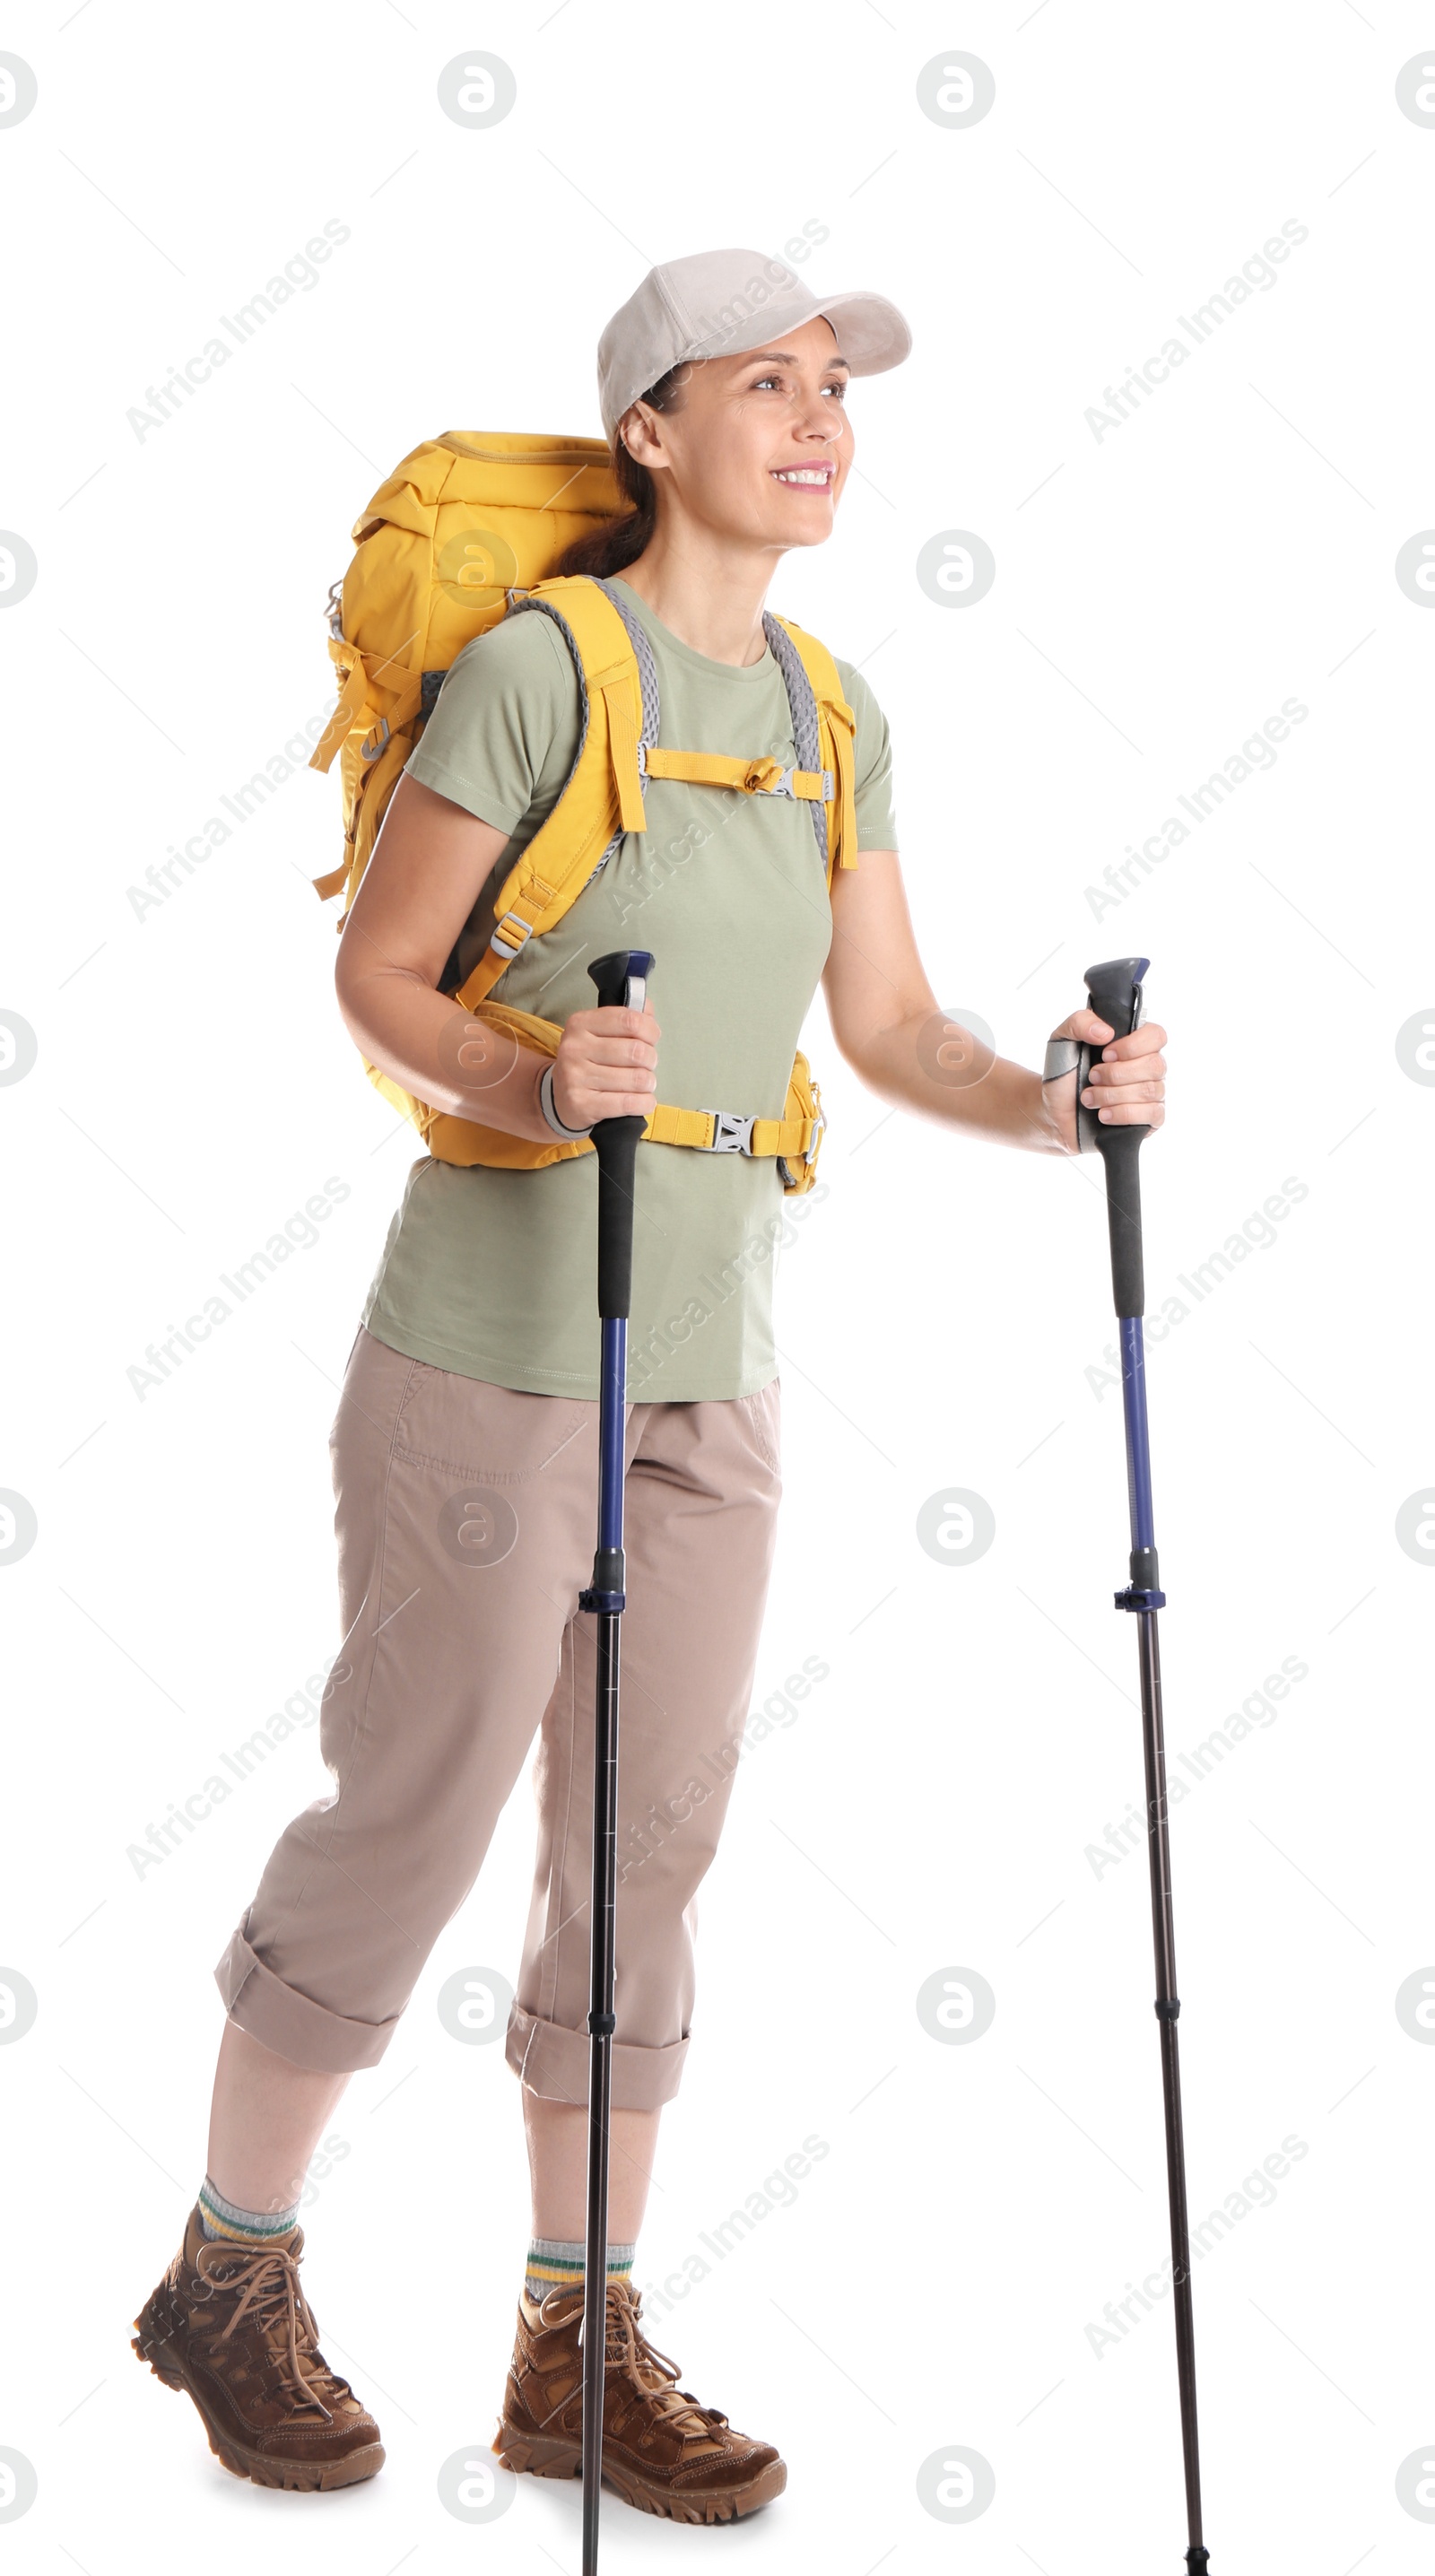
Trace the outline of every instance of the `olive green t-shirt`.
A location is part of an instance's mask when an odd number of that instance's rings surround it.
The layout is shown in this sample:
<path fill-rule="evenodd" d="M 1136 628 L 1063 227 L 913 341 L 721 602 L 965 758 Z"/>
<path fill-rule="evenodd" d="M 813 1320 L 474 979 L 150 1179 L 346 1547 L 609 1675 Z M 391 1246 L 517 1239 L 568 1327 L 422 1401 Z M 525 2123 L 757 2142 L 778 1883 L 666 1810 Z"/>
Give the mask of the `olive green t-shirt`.
<path fill-rule="evenodd" d="M 783 1115 L 794 1049 L 831 945 L 830 903 L 808 803 L 655 778 L 645 786 L 646 831 L 627 835 L 555 929 L 533 939 L 499 978 L 493 997 L 558 1022 L 596 1002 L 586 962 L 619 946 L 649 949 L 656 959 L 648 991 L 659 1023 L 658 1099 L 678 1105 L 770 1117 Z M 596 1297 L 596 1157 L 587 1153 L 534 1171 L 455 1167 L 425 1157 L 412 1168 L 364 1312 L 364 1325 L 385 1344 L 442 1368 L 519 1390 L 597 1397 L 599 1343 Z M 778 1373 L 770 1310 L 783 1195 L 774 1160 L 641 1143 L 637 1160 L 628 1393 L 639 1400 L 726 1398 L 757 1392 Z M 425 785 L 511 837 L 460 938 L 454 965 L 466 975 L 489 938 L 498 886 L 556 802 L 577 750 L 580 716 L 576 673 L 564 638 L 547 615 L 513 613 L 457 656 L 407 770 Z M 772 653 L 742 669 L 707 658 L 676 638 L 625 583 L 624 596 L 652 643 L 660 693 L 661 746 L 796 760 L 787 691 Z M 837 663 L 856 720 L 855 769 L 859 849 L 895 848 L 888 726 L 859 672 Z"/>

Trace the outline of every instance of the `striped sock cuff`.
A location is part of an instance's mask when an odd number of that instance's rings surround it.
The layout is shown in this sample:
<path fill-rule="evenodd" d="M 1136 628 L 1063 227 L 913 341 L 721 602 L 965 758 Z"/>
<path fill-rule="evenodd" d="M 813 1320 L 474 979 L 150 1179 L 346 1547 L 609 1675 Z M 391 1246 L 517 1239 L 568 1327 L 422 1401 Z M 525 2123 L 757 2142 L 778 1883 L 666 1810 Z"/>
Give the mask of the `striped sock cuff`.
<path fill-rule="evenodd" d="M 245 2243 L 262 2243 L 292 2231 L 298 2222 L 299 2204 L 279 2212 L 253 2212 L 230 2202 L 218 2192 L 207 2174 L 198 2195 L 198 2206 L 203 2234 L 210 2240 L 221 2239 Z"/>
<path fill-rule="evenodd" d="M 532 2239 L 526 2265 L 525 2288 L 531 2300 L 540 2301 L 551 2290 L 577 2289 L 584 2286 L 586 2274 L 586 2246 L 583 2240 Z M 636 2246 L 608 2244 L 606 2270 L 609 2279 L 630 2277 Z"/>

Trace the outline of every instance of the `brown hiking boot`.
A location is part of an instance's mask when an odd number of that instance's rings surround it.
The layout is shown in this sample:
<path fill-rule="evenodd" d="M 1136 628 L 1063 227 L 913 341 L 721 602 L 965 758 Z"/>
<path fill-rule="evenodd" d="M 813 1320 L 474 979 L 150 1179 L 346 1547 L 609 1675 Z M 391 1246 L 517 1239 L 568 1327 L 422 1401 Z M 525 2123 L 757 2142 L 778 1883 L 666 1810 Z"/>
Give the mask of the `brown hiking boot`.
<path fill-rule="evenodd" d="M 168 2386 L 188 2392 L 204 2423 L 211 2449 L 226 2468 L 265 2487 L 299 2490 L 333 2489 L 374 2475 L 385 2460 L 377 2425 L 344 2380 L 331 2371 L 317 2345 L 317 2326 L 297 2279 L 304 2238 L 299 2228 L 262 2246 L 205 2238 L 196 2208 L 189 2218 L 181 2251 L 135 2321 L 134 2350 Z"/>
<path fill-rule="evenodd" d="M 689 2392 L 675 2387 L 679 2367 L 651 2347 L 639 2325 L 642 2300 L 625 2278 L 607 2282 L 603 2470 L 608 2485 L 637 2509 L 688 2523 L 716 2523 L 747 2514 L 776 2498 L 786 2485 L 786 2468 L 775 2448 L 734 2431 L 722 2412 L 699 2405 Z M 520 2294 L 516 2345 L 494 2449 L 509 2469 L 562 2478 L 581 2472 L 582 2362 L 579 2335 L 584 2303 L 582 2289 L 549 2291 L 540 2305 Z"/>

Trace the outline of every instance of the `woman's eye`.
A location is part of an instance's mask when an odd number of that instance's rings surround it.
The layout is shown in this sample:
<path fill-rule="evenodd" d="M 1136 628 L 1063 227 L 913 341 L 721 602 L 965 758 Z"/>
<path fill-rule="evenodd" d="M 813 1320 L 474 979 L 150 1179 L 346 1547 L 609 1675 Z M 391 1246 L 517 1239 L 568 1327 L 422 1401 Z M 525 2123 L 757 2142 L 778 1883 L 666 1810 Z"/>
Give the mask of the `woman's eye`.
<path fill-rule="evenodd" d="M 757 391 L 771 388 L 780 389 L 784 380 L 778 375 L 770 374 L 753 381 L 750 390 Z M 824 393 L 834 395 L 839 402 L 845 402 L 845 395 L 848 388 L 845 380 L 835 380 L 823 388 Z"/>

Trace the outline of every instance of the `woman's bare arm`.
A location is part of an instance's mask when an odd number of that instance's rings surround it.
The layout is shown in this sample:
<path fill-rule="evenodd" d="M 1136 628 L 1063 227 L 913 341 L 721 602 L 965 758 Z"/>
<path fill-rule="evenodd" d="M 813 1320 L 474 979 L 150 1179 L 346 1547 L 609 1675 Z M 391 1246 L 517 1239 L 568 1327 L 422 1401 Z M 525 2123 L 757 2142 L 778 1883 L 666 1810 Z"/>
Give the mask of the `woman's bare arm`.
<path fill-rule="evenodd" d="M 944 1018 L 918 954 L 896 852 L 863 851 L 856 869 L 835 871 L 832 888 L 833 942 L 823 980 L 834 1036 L 844 1058 L 879 1096 L 921 1113 L 1033 1150 L 1069 1153 L 1076 1149 L 1075 1073 L 1045 1085 L 1038 1073 L 996 1056 L 980 1040 L 944 1037 Z M 1110 1045 L 1093 1069 L 1082 1101 L 1112 1123 L 1160 1126 L 1164 1117 L 1164 1030 L 1153 1023 Z M 1089 1010 L 1078 1010 L 1055 1032 L 1100 1047 L 1113 1036 L 1110 1027 Z"/>
<path fill-rule="evenodd" d="M 336 970 L 336 989 L 343 1022 L 362 1053 L 414 1096 L 450 1114 L 539 1142 L 553 1141 L 537 1097 L 546 1056 L 486 1029 L 436 986 L 458 937 L 506 845 L 507 836 L 407 775 L 400 779 L 344 929 Z M 592 1009 L 569 1016 L 555 1066 L 554 1097 L 559 1116 L 578 1129 L 605 1115 L 647 1114 L 656 1099 L 656 1022 L 651 1013 Z"/>

